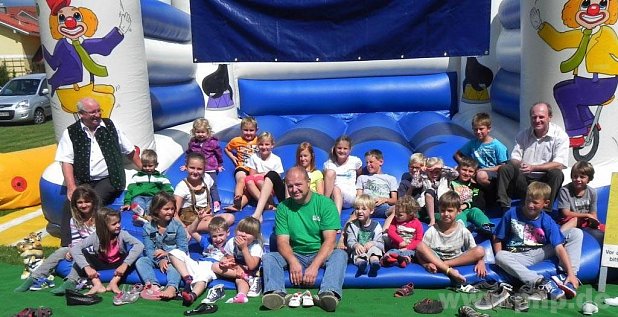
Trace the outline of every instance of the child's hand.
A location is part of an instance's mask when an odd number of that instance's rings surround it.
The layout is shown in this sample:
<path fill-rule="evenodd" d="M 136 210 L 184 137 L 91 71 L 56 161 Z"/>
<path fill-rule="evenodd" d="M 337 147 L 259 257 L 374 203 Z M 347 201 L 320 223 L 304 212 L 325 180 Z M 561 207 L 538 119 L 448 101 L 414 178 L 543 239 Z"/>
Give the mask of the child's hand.
<path fill-rule="evenodd" d="M 126 211 L 130 210 L 130 205 L 124 205 L 119 209 L 122 211 Z"/>
<path fill-rule="evenodd" d="M 168 259 L 166 258 L 164 258 L 160 260 L 159 265 L 160 271 L 163 273 L 167 272 L 169 265 Z"/>
<path fill-rule="evenodd" d="M 205 219 L 210 216 L 211 216 L 212 212 L 210 207 L 202 208 L 197 207 L 197 214 L 198 218 L 197 221 L 200 221 Z"/>
<path fill-rule="evenodd" d="M 68 261 L 72 261 L 73 259 L 73 258 L 70 252 L 67 252 L 65 255 L 65 259 Z"/>
<path fill-rule="evenodd" d="M 155 258 L 159 258 L 166 257 L 168 253 L 165 251 L 161 249 L 156 249 L 153 254 Z"/>
<path fill-rule="evenodd" d="M 407 247 L 408 243 L 405 242 L 407 241 L 404 241 L 400 242 L 398 246 L 400 250 L 401 249 L 405 249 Z"/>
<path fill-rule="evenodd" d="M 474 270 L 476 273 L 478 277 L 483 278 L 486 276 L 486 267 L 485 262 L 481 260 L 482 261 L 478 261 L 474 268 Z"/>
<path fill-rule="evenodd" d="M 242 250 L 247 247 L 247 242 L 246 238 L 240 236 L 235 236 L 234 241 L 234 242 L 239 249 Z"/>
<path fill-rule="evenodd" d="M 220 172 L 224 171 L 224 167 L 223 166 L 219 166 L 218 168 L 217 166 L 217 171 Z"/>
<path fill-rule="evenodd" d="M 180 171 L 186 171 L 186 166 L 185 165 L 181 165 L 180 167 Z"/>
<path fill-rule="evenodd" d="M 358 242 L 355 246 L 355 254 L 357 255 L 361 255 L 366 253 L 366 250 L 364 246 L 359 243 Z"/>
<path fill-rule="evenodd" d="M 238 163 L 238 159 L 236 157 L 232 157 L 232 160 L 234 164 L 234 166 L 238 166 L 239 165 Z"/>
<path fill-rule="evenodd" d="M 365 250 L 367 251 L 376 244 L 372 241 L 370 241 L 368 242 L 364 245 Z"/>
<path fill-rule="evenodd" d="M 375 200 L 375 206 L 379 206 L 385 203 L 386 203 L 387 199 L 385 198 L 380 197 Z"/>

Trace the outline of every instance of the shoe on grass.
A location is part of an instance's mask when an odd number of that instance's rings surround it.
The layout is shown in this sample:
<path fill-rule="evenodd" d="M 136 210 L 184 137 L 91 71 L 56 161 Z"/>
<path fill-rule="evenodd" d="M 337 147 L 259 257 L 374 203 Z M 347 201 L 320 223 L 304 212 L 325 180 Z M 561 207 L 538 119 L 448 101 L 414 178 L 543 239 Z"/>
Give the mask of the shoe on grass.
<path fill-rule="evenodd" d="M 586 301 L 582 306 L 582 314 L 585 315 L 591 315 L 597 313 L 598 313 L 599 310 L 597 305 L 596 304 L 596 303 L 590 301 Z"/>
<path fill-rule="evenodd" d="M 52 280 L 51 282 L 45 277 L 38 277 L 40 278 L 35 278 L 32 284 L 29 288 L 29 290 L 34 291 L 43 290 L 41 289 L 48 288 L 53 288 L 55 285 Z"/>
<path fill-rule="evenodd" d="M 521 296 L 517 295 L 513 295 L 509 297 L 503 302 L 497 307 L 499 307 L 507 309 L 511 309 L 517 312 L 527 312 L 529 309 L 529 305 L 527 300 Z"/>
<path fill-rule="evenodd" d="M 225 297 L 225 293 L 224 286 L 223 284 L 218 284 L 209 289 L 209 290 L 205 299 L 202 300 L 202 303 L 210 304 L 214 304 L 217 301 Z"/>
<path fill-rule="evenodd" d="M 289 300 L 288 305 L 288 307 L 292 308 L 296 308 L 301 306 L 302 302 L 302 293 L 298 292 L 295 292 Z"/>
<path fill-rule="evenodd" d="M 325 311 L 329 312 L 333 312 L 335 311 L 337 306 L 338 306 L 339 299 L 337 298 L 333 292 L 332 292 L 326 291 L 328 292 L 323 292 L 319 294 L 318 293 L 318 298 L 319 306 Z"/>
<path fill-rule="evenodd" d="M 262 305 L 266 308 L 270 310 L 277 310 L 285 306 L 286 300 L 286 294 L 282 292 L 274 292 L 263 295 L 262 300 Z"/>
<path fill-rule="evenodd" d="M 521 286 L 517 294 L 518 295 L 529 301 L 540 301 L 544 300 L 548 298 L 548 293 L 546 289 L 537 287 L 528 283 Z"/>
<path fill-rule="evenodd" d="M 14 289 L 14 292 L 25 292 L 29 290 L 32 285 L 33 285 L 35 280 L 34 278 L 30 276 L 31 277 L 26 278 L 18 287 Z"/>
<path fill-rule="evenodd" d="M 75 290 L 76 288 L 76 283 L 72 281 L 68 280 L 62 284 L 62 285 L 51 290 L 50 289 L 50 293 L 55 294 L 53 295 L 61 296 L 65 295 L 66 291 L 69 290 Z"/>
<path fill-rule="evenodd" d="M 489 317 L 489 315 L 487 314 L 482 313 L 478 312 L 471 307 L 469 306 L 463 306 L 459 308 L 458 313 L 458 317 Z"/>
<path fill-rule="evenodd" d="M 509 298 L 511 294 L 509 292 L 505 287 L 500 290 L 492 291 L 488 291 L 481 299 L 474 303 L 474 308 L 481 310 L 487 310 L 492 309 L 500 305 Z"/>

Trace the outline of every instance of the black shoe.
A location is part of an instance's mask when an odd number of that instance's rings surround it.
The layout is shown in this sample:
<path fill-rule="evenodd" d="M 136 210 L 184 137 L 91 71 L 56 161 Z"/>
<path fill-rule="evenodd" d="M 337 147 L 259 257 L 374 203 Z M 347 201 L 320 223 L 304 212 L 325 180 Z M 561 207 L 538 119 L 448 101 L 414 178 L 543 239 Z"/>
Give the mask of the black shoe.
<path fill-rule="evenodd" d="M 96 304 L 102 301 L 101 297 L 97 295 L 86 295 L 76 291 L 72 290 L 66 290 L 65 294 L 66 300 L 68 306 L 81 305 L 91 305 Z"/>
<path fill-rule="evenodd" d="M 185 311 L 184 314 L 185 316 L 189 316 L 205 314 L 210 314 L 215 312 L 218 310 L 218 306 L 214 304 L 210 304 L 202 303 L 195 308 L 194 309 Z"/>

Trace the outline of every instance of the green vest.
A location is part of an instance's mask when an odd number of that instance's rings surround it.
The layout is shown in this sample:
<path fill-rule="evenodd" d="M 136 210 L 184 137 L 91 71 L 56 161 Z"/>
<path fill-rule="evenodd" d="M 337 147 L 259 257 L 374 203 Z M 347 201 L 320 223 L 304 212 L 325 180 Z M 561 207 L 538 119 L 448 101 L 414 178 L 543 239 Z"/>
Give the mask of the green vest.
<path fill-rule="evenodd" d="M 124 190 L 126 181 L 122 155 L 118 138 L 118 134 L 113 123 L 110 119 L 102 119 L 106 126 L 100 126 L 95 133 L 95 138 L 101 148 L 102 153 L 107 166 L 111 184 L 117 190 Z M 74 155 L 73 169 L 75 179 L 78 184 L 90 183 L 92 180 L 90 174 L 90 160 L 91 142 L 86 133 L 82 128 L 79 120 L 67 128 L 72 143 Z"/>

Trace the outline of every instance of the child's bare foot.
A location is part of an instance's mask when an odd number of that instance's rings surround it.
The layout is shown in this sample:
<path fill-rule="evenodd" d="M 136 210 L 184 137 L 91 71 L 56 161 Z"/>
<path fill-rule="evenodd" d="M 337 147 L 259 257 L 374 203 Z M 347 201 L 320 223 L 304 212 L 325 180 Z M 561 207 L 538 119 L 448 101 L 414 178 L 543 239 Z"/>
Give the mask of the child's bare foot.
<path fill-rule="evenodd" d="M 84 294 L 86 295 L 91 295 L 104 293 L 107 291 L 105 287 L 103 285 L 99 285 L 97 286 L 93 286 L 89 291 Z"/>
<path fill-rule="evenodd" d="M 176 295 L 177 291 L 175 287 L 171 286 L 167 286 L 162 292 L 161 290 L 160 298 L 163 299 L 172 299 L 176 297 Z"/>
<path fill-rule="evenodd" d="M 433 274 L 437 273 L 438 271 L 437 267 L 432 263 L 427 263 L 423 264 L 423 266 L 426 270 L 427 271 Z"/>
<path fill-rule="evenodd" d="M 448 272 L 447 276 L 452 279 L 456 282 L 460 284 L 465 284 L 466 280 L 466 278 L 458 272 L 459 271 L 453 268 L 451 268 L 446 272 Z"/>
<path fill-rule="evenodd" d="M 118 286 L 117 284 L 112 284 L 110 283 L 107 287 L 107 291 L 112 291 L 113 293 L 118 294 L 122 292 Z"/>
<path fill-rule="evenodd" d="M 241 210 L 237 209 L 234 205 L 232 205 L 224 207 L 224 210 L 228 212 L 237 212 Z"/>
<path fill-rule="evenodd" d="M 235 195 L 233 199 L 233 207 L 239 210 L 241 209 L 242 199 L 242 195 Z"/>

